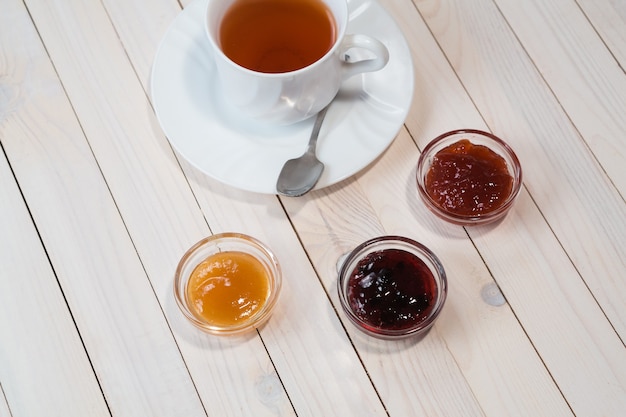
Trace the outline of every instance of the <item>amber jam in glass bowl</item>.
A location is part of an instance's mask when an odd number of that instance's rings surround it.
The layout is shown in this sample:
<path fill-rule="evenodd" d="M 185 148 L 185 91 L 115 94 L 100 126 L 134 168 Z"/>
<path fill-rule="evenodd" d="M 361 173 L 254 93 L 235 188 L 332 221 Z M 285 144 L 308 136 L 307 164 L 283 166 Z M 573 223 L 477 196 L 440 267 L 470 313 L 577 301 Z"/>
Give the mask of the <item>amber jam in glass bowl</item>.
<path fill-rule="evenodd" d="M 190 248 L 182 257 L 175 272 L 174 283 L 174 292 L 177 303 L 182 312 L 193 325 L 206 332 L 219 335 L 232 335 L 242 333 L 261 326 L 269 317 L 275 305 L 281 288 L 282 278 L 280 266 L 275 256 L 264 244 L 249 236 L 237 233 L 222 233 L 205 238 Z"/>
<path fill-rule="evenodd" d="M 520 191 L 522 183 L 522 172 L 520 163 L 513 150 L 501 139 L 489 133 L 477 130 L 466 129 L 448 132 L 436 138 L 427 145 L 419 158 L 416 174 L 419 194 L 428 208 L 439 217 L 452 223 L 465 226 L 490 223 L 502 218 L 508 212 Z"/>
<path fill-rule="evenodd" d="M 398 236 L 382 236 L 364 242 L 347 255 L 339 271 L 338 290 L 341 305 L 347 316 L 361 331 L 373 336 L 386 339 L 404 338 L 411 336 L 422 335 L 433 325 L 443 307 L 447 294 L 447 279 L 444 269 L 437 257 L 425 246 L 409 238 Z"/>

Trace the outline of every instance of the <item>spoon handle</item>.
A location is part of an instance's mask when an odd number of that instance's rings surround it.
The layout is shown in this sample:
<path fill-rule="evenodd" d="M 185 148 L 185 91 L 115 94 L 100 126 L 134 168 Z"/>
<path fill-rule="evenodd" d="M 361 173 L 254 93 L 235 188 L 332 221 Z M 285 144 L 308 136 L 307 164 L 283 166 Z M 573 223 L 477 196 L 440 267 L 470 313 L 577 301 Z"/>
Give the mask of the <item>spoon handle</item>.
<path fill-rule="evenodd" d="M 330 106 L 330 104 L 318 112 L 311 134 L 307 148 L 307 153 L 315 153 L 316 144 L 317 140 L 325 115 L 327 111 Z"/>

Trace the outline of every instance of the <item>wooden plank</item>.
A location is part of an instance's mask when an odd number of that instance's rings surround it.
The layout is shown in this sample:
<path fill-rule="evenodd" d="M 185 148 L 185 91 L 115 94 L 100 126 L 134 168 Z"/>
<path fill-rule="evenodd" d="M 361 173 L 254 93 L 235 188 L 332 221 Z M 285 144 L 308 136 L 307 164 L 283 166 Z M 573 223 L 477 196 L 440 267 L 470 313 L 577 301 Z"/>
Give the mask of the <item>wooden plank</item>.
<path fill-rule="evenodd" d="M 370 196 L 359 181 L 348 180 L 340 185 L 317 191 L 298 199 L 283 199 L 283 203 L 291 215 L 293 222 L 330 297 L 340 312 L 340 316 L 390 415 L 483 415 L 483 405 L 477 401 L 472 390 L 441 337 L 439 331 L 439 323 L 421 342 L 413 339 L 395 342 L 378 340 L 360 333 L 345 317 L 339 304 L 336 286 L 338 261 L 343 255 L 368 238 L 386 233 L 381 223 L 380 213 L 376 213 L 368 199 Z M 381 174 L 380 160 L 368 172 Z M 383 170 L 381 173 L 395 175 L 395 170 Z M 394 198 L 394 203 L 403 206 L 402 199 Z M 395 142 L 383 159 L 398 146 Z M 437 378 L 443 368 L 446 378 Z M 346 210 L 333 210 L 332 207 L 344 207 Z M 444 317 L 451 310 L 447 307 L 444 310 Z M 408 235 L 403 227 L 399 234 Z"/>
<path fill-rule="evenodd" d="M 569 415 L 570 411 L 509 307 L 488 305 L 481 295 L 483 291 L 497 287 L 475 251 L 462 229 L 444 224 L 432 216 L 417 198 L 414 178 L 418 152 L 406 142 L 402 133 L 383 157 L 357 180 L 367 192 L 365 197 L 348 199 L 354 201 L 369 201 L 374 206 L 386 233 L 407 234 L 431 246 L 443 259 L 451 280 L 450 299 L 441 323 L 436 326 L 438 335 L 445 339 L 447 348 L 454 357 L 486 415 L 521 415 L 544 414 L 548 408 L 551 415 Z M 419 15 L 407 3 L 400 1 L 386 1 L 386 5 L 396 18 L 408 39 L 413 53 L 416 70 L 416 94 L 407 122 L 411 137 L 423 145 L 439 134 L 454 128 L 469 127 L 486 129 L 485 125 L 441 51 Z M 525 362 L 524 368 L 520 370 L 519 362 Z M 350 203 L 343 201 L 334 204 L 341 205 Z M 446 333 L 447 326 L 455 330 Z M 363 224 L 361 219 L 352 224 Z"/>
<path fill-rule="evenodd" d="M 281 207 L 274 196 L 258 195 L 242 192 L 220 184 L 199 173 L 183 161 L 184 169 L 188 174 L 201 206 L 214 231 L 243 231 L 259 238 L 270 246 L 280 261 L 284 277 L 281 299 L 272 318 L 261 331 L 261 336 L 298 415 L 303 416 L 385 415 L 385 411 L 336 315 L 336 311 L 330 303 L 316 273 L 310 263 Z"/>
<path fill-rule="evenodd" d="M 581 8 L 610 51 L 621 66 L 622 70 L 626 69 L 626 4 L 622 1 L 600 0 L 578 0 L 577 3 Z"/>
<path fill-rule="evenodd" d="M 360 335 L 346 319 L 345 325 L 391 415 L 406 415 L 411 409 L 420 410 L 426 415 L 526 415 L 549 411 L 549 415 L 571 415 L 570 411 L 509 307 L 488 305 L 480 295 L 486 286 L 493 285 L 493 280 L 462 229 L 453 227 L 442 227 L 411 193 L 412 179 L 417 150 L 406 133 L 402 133 L 381 159 L 354 182 L 314 194 L 305 199 L 284 201 L 318 271 L 322 271 L 322 278 L 331 297 L 339 309 L 336 291 L 336 262 L 339 257 L 367 238 L 384 234 L 399 234 L 413 238 L 431 247 L 442 260 L 448 273 L 450 287 L 448 300 L 441 317 L 432 331 L 420 342 L 393 343 L 376 341 Z M 331 244 L 322 237 L 331 230 L 345 230 L 342 235 L 336 235 Z M 327 207 L 351 207 L 343 212 L 329 211 Z M 449 378 L 438 378 L 444 368 Z"/>
<path fill-rule="evenodd" d="M 0 158 L 0 249 L 0 336 L 2 342 L 0 350 L 0 381 L 2 381 L 0 401 L 0 416 L 109 416 L 108 408 L 55 275 L 7 161 L 3 152 Z M 38 102 L 33 97 L 33 91 L 44 91 L 50 84 L 37 79 L 36 74 L 50 62 L 37 62 L 35 55 L 43 52 L 31 20 L 21 2 L 6 3 L 0 18 L 0 74 L 0 141 L 10 154 L 11 143 L 28 139 L 24 133 L 38 131 L 30 124 L 35 121 L 30 117 L 37 112 Z M 16 54 L 15 39 L 20 39 L 21 51 Z M 42 174 L 37 166 L 32 166 L 32 175 Z"/>
<path fill-rule="evenodd" d="M 626 120 L 623 116 L 626 112 L 626 75 L 602 39 L 598 36 L 596 28 L 591 25 L 574 0 L 562 0 L 546 3 L 536 1 L 520 2 L 508 0 L 496 0 L 497 4 L 533 62 L 580 134 L 622 196 L 626 196 L 626 167 L 623 162 L 626 158 L 623 135 L 626 130 Z M 622 21 L 619 31 L 625 37 L 626 21 Z M 626 46 L 626 37 L 621 42 Z M 608 2 L 598 1 L 598 5 Z"/>
<path fill-rule="evenodd" d="M 109 416 L 108 409 L 74 323 L 45 252 L 28 212 L 4 154 L 0 154 L 0 278 L 0 371 L 0 416 Z M 31 22 L 21 10 L 8 10 L 12 18 L 11 23 L 3 27 L 7 33 L 16 33 L 14 26 L 25 26 Z M 0 116 L 0 138 L 15 133 L 8 118 L 14 119 L 16 115 L 8 115 L 13 106 L 7 106 Z M 4 77 L 3 88 L 14 87 L 14 98 L 23 97 L 19 79 Z M 14 60 L 5 53 L 2 60 L 5 64 Z M 8 65 L 1 65 L 3 72 L 7 69 Z M 0 45 L 6 45 L 4 40 L 0 38 Z M 5 52 L 11 48 L 0 48 Z"/>
<path fill-rule="evenodd" d="M 314 271 L 310 268 L 302 268 L 309 263 L 304 253 L 295 249 L 300 246 L 280 206 L 274 197 L 240 192 L 215 183 L 183 162 L 184 171 L 192 178 L 191 184 L 213 232 L 226 231 L 243 231 L 261 239 L 271 246 L 281 261 L 285 280 L 281 298 L 288 304 L 281 303 L 277 309 L 275 318 L 262 330 L 262 337 L 275 365 L 279 371 L 281 382 L 286 386 L 290 399 L 299 415 L 345 415 L 350 413 L 379 414 L 384 412 L 369 381 L 333 313 L 332 307 L 327 302 Z M 116 19 L 116 13 L 108 12 L 118 26 L 118 33 L 130 33 L 130 29 L 123 27 L 133 13 L 133 7 L 124 2 L 123 19 Z M 137 68 L 150 68 L 143 60 L 142 54 L 135 54 L 130 48 L 129 55 Z M 328 355 L 328 350 L 348 352 L 337 358 Z M 288 277 L 298 277 L 299 285 L 292 285 Z M 110 10 L 117 10 L 121 5 L 109 5 Z M 346 358 L 352 358 L 350 365 L 345 365 Z M 139 75 L 146 85 L 147 76 Z M 268 376 L 256 376 L 262 380 L 268 380 Z M 292 352 L 284 360 L 285 352 Z M 155 45 L 144 45 L 147 50 Z M 350 386 L 345 386 L 345 381 L 351 381 Z M 311 297 L 317 291 L 319 298 Z M 325 312 L 320 320 L 319 312 Z"/>
<path fill-rule="evenodd" d="M 108 350 L 129 349 L 131 354 L 120 351 L 110 355 L 99 355 L 100 346 L 86 343 L 98 370 L 123 366 L 127 370 L 125 376 L 107 375 L 101 379 L 112 409 L 121 415 L 205 415 L 198 393 L 212 415 L 262 415 L 265 409 L 258 395 L 258 381 L 248 376 L 271 372 L 271 364 L 259 339 L 243 340 L 216 340 L 190 328 L 176 308 L 172 293 L 173 272 L 182 253 L 209 231 L 185 180 L 162 135 L 151 135 L 154 122 L 149 104 L 106 13 L 100 3 L 32 2 L 29 6 L 79 118 L 92 150 L 98 158 L 98 166 L 106 176 L 106 185 L 116 198 L 115 204 L 95 204 L 115 208 L 115 217 L 110 212 L 103 226 L 120 226 L 120 230 L 109 231 L 118 241 L 113 246 L 101 232 L 94 238 L 94 244 L 111 252 L 105 254 L 105 259 L 117 259 L 123 271 L 111 271 L 111 275 L 135 287 L 131 293 L 136 300 L 121 297 L 120 313 L 136 304 L 139 312 L 126 312 L 134 319 L 118 326 L 122 333 L 107 343 Z M 274 395 L 276 405 L 288 416 L 291 407 L 284 394 Z M 88 335 L 100 326 L 90 321 L 82 332 Z M 183 364 L 178 349 L 190 354 L 185 359 L 188 369 Z M 84 190 L 71 190 L 76 196 L 94 194 Z M 79 211 L 76 216 L 84 216 L 79 208 L 68 204 L 67 210 Z M 132 383 L 140 384 L 140 391 L 131 395 L 133 391 Z M 98 303 L 87 292 L 85 302 Z M 71 169 L 81 170 L 80 164 L 74 161 Z M 120 222 L 118 209 L 125 215 L 124 223 Z M 134 243 L 128 239 L 128 230 L 134 234 Z M 169 326 L 177 332 L 175 344 Z M 133 362 L 119 364 L 119 357 Z M 188 371 L 197 377 L 192 384 Z M 107 289 L 110 300 L 116 295 Z M 163 313 L 169 318 L 169 324 L 163 320 Z M 85 205 L 80 201 L 75 201 L 75 206 Z M 144 256 L 140 263 L 137 253 Z"/>
<path fill-rule="evenodd" d="M 354 179 L 298 200 L 282 200 L 292 219 L 286 218 L 276 198 L 239 192 L 211 181 L 182 162 L 187 182 L 152 116 L 144 93 L 151 54 L 175 5 L 163 1 L 145 14 L 140 2 L 104 2 L 107 12 L 97 5 L 32 2 L 28 3 L 69 95 L 91 148 L 65 106 L 39 104 L 50 121 L 46 136 L 39 116 L 26 147 L 14 139 L 9 152 L 45 241 L 61 247 L 69 237 L 69 250 L 51 249 L 51 260 L 72 297 L 67 299 L 74 312 L 86 311 L 88 303 L 76 297 L 88 293 L 87 285 L 64 279 L 103 268 L 98 256 L 122 264 L 110 271 L 143 278 L 143 284 L 131 283 L 133 293 L 144 294 L 141 323 L 164 313 L 209 415 L 353 415 L 463 414 L 475 415 L 570 415 L 569 405 L 580 414 L 609 413 L 624 407 L 623 347 L 583 281 L 604 266 L 621 268 L 619 247 L 596 263 L 586 253 L 623 243 L 619 197 L 593 157 L 581 147 L 582 139 L 543 90 L 532 65 L 521 67 L 528 75 L 519 91 L 503 82 L 500 95 L 492 91 L 496 71 L 473 60 L 485 53 L 441 38 L 438 28 L 454 32 L 454 40 L 475 36 L 474 25 L 481 18 L 469 5 L 461 16 L 450 16 L 440 2 L 420 2 L 420 11 L 432 27 L 426 27 L 409 3 L 387 2 L 411 39 L 418 69 L 416 102 L 407 121 L 408 128 L 376 164 Z M 408 234 L 436 249 L 451 273 L 450 301 L 434 331 L 419 344 L 383 342 L 364 337 L 347 324 L 349 340 L 327 296 L 336 304 L 336 258 L 367 237 L 384 233 Z M 236 340 L 211 338 L 198 333 L 182 320 L 171 297 L 171 272 L 181 253 L 200 236 L 224 230 L 244 231 L 263 239 L 280 255 L 287 280 L 276 315 L 259 334 Z M 456 123 L 511 133 L 506 124 L 512 121 L 518 131 L 515 140 L 524 147 L 524 164 L 535 169 L 512 215 L 496 227 L 469 230 L 470 242 L 462 229 L 444 226 L 427 213 L 414 194 L 413 168 L 418 154 L 411 137 L 422 147 L 431 138 Z M 191 399 L 193 411 L 204 413 L 186 376 L 180 385 L 173 375 L 180 375 L 180 360 L 162 323 L 141 331 L 128 376 L 131 380 L 168 375 L 167 382 L 152 382 L 131 405 L 120 399 L 128 385 L 112 383 L 123 374 L 114 363 L 108 340 L 93 331 L 96 313 L 79 314 L 78 326 L 90 340 L 104 340 L 106 347 L 88 344 L 105 391 L 120 415 L 177 413 L 170 409 L 151 413 L 156 400 L 173 403 L 175 394 L 157 390 L 170 384 Z M 580 141 L 564 157 L 588 167 L 602 187 L 588 198 L 574 190 L 578 180 L 564 183 L 562 199 L 575 200 L 564 221 L 558 217 L 559 202 L 549 195 L 558 189 L 546 186 L 541 174 L 550 173 L 549 147 L 538 140 L 544 131 L 554 132 L 562 145 L 572 136 Z M 609 195 L 609 206 L 593 212 L 594 219 L 608 212 L 603 227 L 616 220 L 618 229 L 596 232 L 585 217 L 595 198 Z M 146 371 L 148 360 L 138 356 L 156 339 L 165 341 L 159 373 Z M 487 305 L 480 292 L 498 282 L 510 303 L 500 306 Z M 113 239 L 87 220 L 86 210 L 111 220 Z M 82 169 L 68 170 L 64 163 L 52 165 L 45 156 L 61 154 Z M 481 34 L 479 44 L 488 51 L 507 39 Z M 78 245 L 97 255 L 94 269 L 80 261 Z M 450 59 L 485 117 L 484 121 L 445 58 Z M 524 110 L 544 123 L 537 129 L 526 127 Z M 490 8 L 484 19 L 502 28 L 498 10 Z M 71 201 L 69 193 L 82 193 L 95 204 Z M 621 291 L 619 276 L 612 270 L 609 287 Z M 448 56 L 443 58 L 429 31 L 433 31 Z M 65 212 L 77 210 L 78 225 L 71 224 Z M 105 185 L 93 162 L 92 149 L 105 176 Z M 572 243 L 572 238 L 586 237 L 590 230 L 592 242 Z M 504 54 L 514 69 L 519 50 L 512 55 Z M 536 98 L 547 99 L 548 105 L 534 108 Z M 572 167 L 559 158 L 557 163 L 572 174 Z M 119 338 L 134 344 L 137 340 L 126 333 Z M 122 299 L 122 311 L 131 311 L 128 300 Z M 586 392 L 594 384 L 607 389 Z M 554 234 L 545 219 L 558 226 Z M 300 249 L 299 238 L 305 243 L 307 254 Z M 469 30 L 456 20 L 471 22 Z M 624 319 L 617 307 L 614 319 Z M 59 139 L 68 132 L 73 141 Z M 292 220 L 300 236 L 290 229 Z M 568 405 L 557 388 L 563 388 Z M 93 244 L 83 234 L 92 233 Z"/>
<path fill-rule="evenodd" d="M 153 0 L 149 2 L 138 0 L 125 1 L 111 0 L 102 0 L 123 45 L 124 49 L 128 54 L 137 76 L 144 86 L 148 85 L 153 61 L 161 41 L 176 15 L 181 11 L 181 6 L 177 0 Z"/>
<path fill-rule="evenodd" d="M 614 308 L 611 319 L 620 333 L 625 316 L 617 306 L 624 305 L 623 270 L 626 213 L 623 201 L 585 144 L 512 33 L 502 29 L 508 27 L 492 2 L 453 3 L 419 1 L 416 5 L 489 126 L 511 143 L 521 158 L 525 173 L 525 184 L 533 200 L 520 199 L 517 209 L 519 226 L 509 221 L 493 229 L 469 231 L 479 250 L 559 387 L 576 413 L 612 415 L 625 408 L 626 372 L 623 341 L 606 321 L 605 312 Z M 611 297 L 611 302 L 598 306 L 596 298 Z M 533 210 L 534 202 L 539 206 L 540 212 Z M 551 226 L 541 224 L 544 218 Z"/>
<path fill-rule="evenodd" d="M 8 404 L 6 400 L 6 397 L 2 388 L 2 384 L 0 384 L 0 417 L 11 417 L 11 412 Z"/>
<path fill-rule="evenodd" d="M 342 414 L 343 407 L 354 406 L 352 410 L 382 415 L 384 411 L 375 395 L 360 395 L 359 390 L 366 394 L 372 392 L 371 385 L 335 316 L 303 327 L 301 317 L 309 317 L 310 310 L 303 310 L 307 305 L 289 297 L 290 285 L 286 282 L 282 299 L 287 301 L 288 310 L 278 310 L 276 317 L 287 316 L 279 330 L 285 334 L 272 336 L 271 323 L 263 330 L 263 344 L 255 337 L 239 340 L 211 338 L 192 330 L 182 320 L 172 303 L 171 288 L 171 273 L 183 250 L 197 239 L 196 235 L 210 233 L 161 133 L 154 135 L 145 134 L 157 122 L 142 110 L 146 108 L 145 95 L 122 57 L 127 53 L 121 49 L 116 33 L 102 19 L 102 15 L 75 5 L 73 10 L 43 10 L 43 5 L 37 4 L 33 16 L 52 15 L 66 27 L 82 33 L 80 39 L 66 38 L 54 28 L 40 23 L 40 31 L 46 34 L 49 49 L 88 137 L 145 267 L 164 308 L 204 404 L 211 415 L 254 415 L 278 413 L 292 414 L 290 399 L 300 415 L 323 415 Z M 225 223 L 261 238 L 273 235 L 267 242 L 281 254 L 281 259 L 290 258 L 298 243 L 275 197 L 260 199 L 256 196 L 237 192 L 224 200 L 219 199 L 221 192 L 202 187 L 196 190 L 199 199 L 223 203 L 219 207 Z M 310 288 L 322 295 L 312 307 L 317 311 L 333 312 L 313 271 L 308 269 L 308 284 L 295 288 L 307 300 Z M 86 72 L 97 78 L 97 85 L 107 89 L 108 97 L 118 97 L 115 107 L 98 99 L 98 92 L 81 75 Z M 64 43 L 76 43 L 71 49 L 90 51 L 98 45 L 98 53 L 75 58 Z M 344 365 L 345 357 L 328 356 L 327 351 L 335 346 L 347 351 L 348 366 Z M 259 209 L 272 211 L 276 216 L 275 223 L 258 214 Z M 280 381 L 266 355 L 264 345 L 275 358 Z M 213 232 L 221 230 L 220 223 L 207 214 Z M 246 202 L 243 215 L 232 207 L 240 200 Z M 275 233 L 274 225 L 283 225 L 287 239 Z M 295 263 L 284 270 L 300 272 L 302 265 Z M 136 184 L 147 184 L 128 191 L 129 177 Z M 346 393 L 356 390 L 352 403 L 345 401 Z M 311 368 L 317 372 L 318 378 L 308 378 Z M 282 390 L 281 381 L 287 386 L 289 399 Z M 129 15 L 124 13 L 119 22 L 128 22 Z M 307 263 L 303 252 L 295 259 Z M 290 315 L 294 306 L 299 307 L 298 314 Z M 133 137 L 133 143 L 127 145 L 127 136 Z M 118 22 L 117 15 L 110 14 L 112 20 Z M 270 227 L 263 234 L 254 232 Z M 313 401 L 310 394 L 317 391 L 316 397 Z M 134 68 L 150 68 L 137 64 Z M 344 387 L 345 379 L 352 383 Z M 275 241 L 285 242 L 274 246 Z M 98 70 L 108 66 L 108 71 Z"/>
<path fill-rule="evenodd" d="M 408 235 L 433 247 L 444 259 L 451 281 L 449 300 L 440 321 L 426 338 L 415 345 L 411 343 L 391 344 L 362 337 L 349 323 L 345 324 L 387 408 L 391 415 L 408 415 L 412 409 L 427 415 L 527 415 L 547 413 L 551 415 L 572 415 L 570 411 L 509 307 L 487 305 L 481 297 L 482 288 L 493 283 L 488 271 L 461 228 L 441 227 L 416 199 L 414 173 L 418 153 L 405 131 L 375 164 L 358 177 L 357 183 L 351 180 L 298 200 L 285 199 L 284 203 L 328 291 L 337 306 L 335 261 L 343 254 L 367 238 L 382 234 Z M 416 66 L 416 97 L 408 122 L 416 126 L 412 135 L 419 138 L 439 134 L 451 121 L 464 119 L 474 127 L 481 127 L 482 121 L 472 109 L 471 100 L 462 94 L 453 72 L 412 6 L 405 2 L 384 2 L 400 23 L 412 47 Z M 443 368 L 450 378 L 437 378 Z M 330 245 L 326 236 L 332 233 Z M 526 363 L 520 370 L 519 361 Z M 340 212 L 334 207 L 346 207 Z"/>
<path fill-rule="evenodd" d="M 108 416 L 109 412 L 81 340 L 51 266 L 7 160 L 4 147 L 11 141 L 22 140 L 22 132 L 29 124 L 28 113 L 33 111 L 32 89 L 45 86 L 31 81 L 39 68 L 37 64 L 28 65 L 14 50 L 15 39 L 19 39 L 23 50 L 42 51 L 32 23 L 21 2 L 9 2 L 4 5 L 0 20 L 0 122 L 0 224 L 0 371 L 0 416 Z"/>
<path fill-rule="evenodd" d="M 185 161 L 181 161 L 201 207 L 213 231 L 245 231 L 268 243 L 280 259 L 285 279 L 281 300 L 274 317 L 261 331 L 261 335 L 298 415 L 314 416 L 323 415 L 386 415 L 384 410 L 368 378 L 327 297 L 296 236 L 280 205 L 274 196 L 258 195 L 242 192 L 217 183 L 195 170 Z M 196 1 L 186 6 L 204 8 L 205 3 Z"/>
<path fill-rule="evenodd" d="M 20 86 L 9 109 L 3 122 L 3 144 L 48 254 L 110 408 L 115 415 L 205 415 L 186 368 L 128 234 L 56 74 L 32 25 L 12 25 L 14 14 L 1 14 L 3 51 L 11 51 L 5 73 Z M 35 361 L 38 353 L 29 347 L 41 349 L 37 333 L 30 333 L 31 340 L 23 347 Z M 60 337 L 67 337 L 69 346 L 76 337 L 76 329 L 57 328 Z M 28 16 L 21 2 L 12 2 L 11 7 L 19 15 Z M 98 403 L 89 394 L 85 397 L 94 413 L 98 412 Z M 92 415 L 75 408 L 62 415 Z M 62 396 L 66 401 L 64 410 L 78 399 Z M 81 356 L 74 350 L 67 355 L 75 355 L 76 366 L 81 363 Z M 33 402 L 33 407 L 51 406 L 40 400 Z M 56 385 L 61 389 L 66 374 L 62 373 Z M 13 393 L 10 386 L 5 388 L 10 404 Z M 57 365 L 50 364 L 51 372 L 55 372 Z M 15 47 L 15 39 L 20 39 L 19 48 Z M 86 380 L 84 390 L 90 390 Z"/>
<path fill-rule="evenodd" d="M 484 29 L 492 27 L 501 27 L 504 23 L 492 22 L 486 25 L 482 16 L 490 12 L 474 10 L 461 14 L 467 23 L 483 29 L 466 33 L 462 36 L 473 36 L 476 43 L 486 45 L 484 51 L 466 49 L 463 54 L 476 62 L 476 67 L 470 71 L 468 63 L 458 64 L 465 83 L 474 95 L 481 110 L 492 126 L 511 142 L 523 161 L 527 186 L 586 282 L 602 305 L 623 340 L 626 324 L 620 306 L 625 303 L 626 284 L 622 278 L 626 256 L 626 208 L 621 197 L 614 187 L 614 178 L 624 178 L 617 173 L 609 179 L 603 166 L 599 166 L 578 132 L 563 112 L 560 103 L 551 95 L 558 87 L 545 88 L 543 80 L 513 38 L 500 38 Z M 508 56 L 509 67 L 490 67 L 490 58 L 494 55 Z M 455 53 L 456 39 L 441 31 L 442 46 L 450 45 L 450 53 Z M 520 68 L 529 68 L 525 79 L 509 80 L 506 75 Z M 578 78 L 575 72 L 560 71 L 559 78 Z M 535 110 L 525 114 L 515 111 L 521 106 Z M 592 119 L 583 114 L 578 114 L 574 122 Z M 499 39 L 503 45 L 493 43 L 493 39 Z M 460 56 L 454 55 L 450 61 L 455 62 Z M 554 204 L 560 201 L 568 204 Z M 498 103 L 497 110 L 493 103 Z"/>

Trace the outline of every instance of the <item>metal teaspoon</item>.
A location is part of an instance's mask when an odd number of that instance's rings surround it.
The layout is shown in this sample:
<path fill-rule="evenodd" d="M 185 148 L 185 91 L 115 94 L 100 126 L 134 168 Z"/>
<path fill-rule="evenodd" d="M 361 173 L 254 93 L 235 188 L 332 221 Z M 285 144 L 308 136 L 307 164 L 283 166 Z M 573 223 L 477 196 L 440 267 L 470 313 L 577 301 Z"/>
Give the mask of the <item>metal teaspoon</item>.
<path fill-rule="evenodd" d="M 288 160 L 284 165 L 278 177 L 276 188 L 279 194 L 291 197 L 295 197 L 303 195 L 312 189 L 319 179 L 324 169 L 324 164 L 317 159 L 315 152 L 317 140 L 321 126 L 330 104 L 318 112 L 311 134 L 307 148 L 304 154 L 297 158 Z"/>

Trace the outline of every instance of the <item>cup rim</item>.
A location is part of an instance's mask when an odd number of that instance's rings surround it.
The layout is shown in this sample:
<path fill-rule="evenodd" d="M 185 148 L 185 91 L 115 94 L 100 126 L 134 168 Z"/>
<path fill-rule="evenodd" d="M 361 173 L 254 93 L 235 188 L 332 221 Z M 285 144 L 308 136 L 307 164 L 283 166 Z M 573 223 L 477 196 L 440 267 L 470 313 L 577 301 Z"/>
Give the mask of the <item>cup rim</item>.
<path fill-rule="evenodd" d="M 440 314 L 447 298 L 448 284 L 446 272 L 440 260 L 428 247 L 410 238 L 396 235 L 385 235 L 368 239 L 354 248 L 343 260 L 338 275 L 337 288 L 341 306 L 350 321 L 361 331 L 371 336 L 382 339 L 401 339 L 425 334 L 433 325 Z M 426 318 L 413 326 L 403 329 L 388 329 L 377 327 L 367 323 L 355 314 L 348 301 L 347 286 L 351 274 L 359 260 L 370 253 L 380 250 L 393 248 L 405 250 L 425 262 L 432 273 L 437 285 L 437 294 L 434 307 Z"/>
<path fill-rule="evenodd" d="M 208 333 L 218 335 L 234 335 L 244 333 L 259 327 L 268 320 L 277 302 L 282 286 L 282 273 L 280 265 L 276 257 L 269 247 L 254 237 L 242 233 L 224 232 L 205 237 L 190 247 L 181 257 L 174 274 L 174 297 L 181 312 L 194 326 Z M 202 250 L 212 245 L 217 245 L 224 242 L 236 242 L 252 249 L 262 255 L 263 259 L 259 259 L 256 253 L 246 252 L 262 263 L 267 271 L 269 283 L 269 295 L 261 309 L 248 319 L 240 323 L 228 326 L 211 324 L 200 319 L 192 312 L 187 302 L 186 289 L 190 274 L 184 274 L 188 262 Z M 210 255 L 219 251 L 209 252 L 200 258 L 200 262 Z M 198 266 L 196 262 L 192 269 Z"/>
<path fill-rule="evenodd" d="M 335 13 L 332 13 L 337 29 L 336 39 L 331 48 L 321 57 L 314 62 L 304 67 L 291 71 L 276 73 L 269 73 L 257 71 L 247 68 L 237 63 L 228 57 L 222 50 L 218 42 L 213 36 L 209 27 L 209 15 L 212 4 L 219 0 L 209 0 L 205 9 L 204 22 L 204 32 L 209 41 L 213 53 L 218 54 L 224 62 L 247 74 L 265 78 L 276 79 L 292 77 L 304 72 L 310 71 L 324 62 L 328 60 L 330 56 L 334 55 L 341 44 L 346 33 L 349 15 L 347 2 L 344 0 L 337 2 L 342 8 L 343 17 L 340 20 Z M 328 0 L 321 0 L 330 8 Z M 226 8 L 227 9 L 237 0 L 233 0 Z"/>
<path fill-rule="evenodd" d="M 510 209 L 520 193 L 523 182 L 523 174 L 521 164 L 514 150 L 503 140 L 492 133 L 476 129 L 469 129 L 465 128 L 448 131 L 431 140 L 422 151 L 418 160 L 416 172 L 416 177 L 418 188 L 418 193 L 429 210 L 442 219 L 454 224 L 465 226 L 487 224 L 503 218 Z M 513 183 L 511 191 L 502 205 L 487 213 L 476 215 L 463 215 L 447 211 L 442 208 L 432 199 L 425 186 L 424 180 L 430 166 L 429 160 L 443 144 L 452 144 L 460 136 L 468 135 L 471 143 L 472 136 L 485 139 L 490 143 L 484 145 L 504 158 L 508 168 L 513 178 Z"/>

